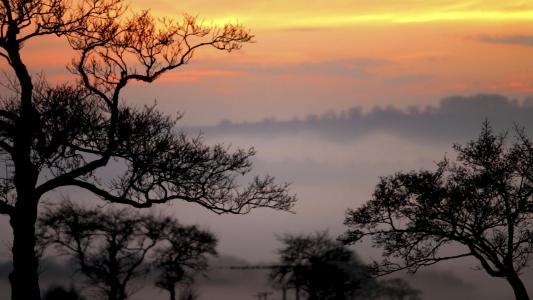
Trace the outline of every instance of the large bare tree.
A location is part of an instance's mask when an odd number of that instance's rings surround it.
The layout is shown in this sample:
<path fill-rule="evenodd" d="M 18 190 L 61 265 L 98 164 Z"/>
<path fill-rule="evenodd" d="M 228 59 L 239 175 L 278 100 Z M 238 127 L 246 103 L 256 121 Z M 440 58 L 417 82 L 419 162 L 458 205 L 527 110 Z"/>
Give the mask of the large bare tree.
<path fill-rule="evenodd" d="M 3 167 L 0 191 L 0 213 L 9 216 L 13 234 L 13 271 L 10 275 L 13 300 L 40 300 L 37 270 L 38 262 L 35 253 L 35 225 L 39 202 L 47 192 L 67 186 L 74 186 L 86 190 L 107 201 L 143 207 L 176 199 L 197 203 L 216 213 L 245 213 L 255 207 L 267 207 L 284 210 L 291 208 L 295 198 L 287 194 L 287 186 L 275 184 L 271 177 L 254 178 L 248 186 L 240 188 L 236 182 L 238 176 L 248 173 L 251 167 L 250 157 L 254 155 L 253 149 L 231 151 L 222 145 L 205 146 L 200 138 L 190 138 L 177 132 L 175 120 L 157 111 L 154 107 L 136 108 L 127 105 L 120 96 L 124 89 L 132 81 L 152 82 L 163 74 L 189 62 L 197 48 L 208 46 L 227 51 L 238 49 L 253 38 L 242 26 L 229 24 L 221 27 L 205 27 L 193 17 L 185 16 L 180 22 L 170 19 L 156 20 L 147 12 L 133 13 L 119 0 L 0 0 L 0 56 L 14 75 L 14 93 L 5 97 L 0 108 L 0 144 Z M 69 68 L 80 80 L 69 85 L 52 86 L 30 73 L 21 49 L 32 40 L 43 36 L 66 38 L 78 57 Z M 108 181 L 97 177 L 96 171 L 114 162 L 122 167 L 115 170 L 121 172 Z"/>

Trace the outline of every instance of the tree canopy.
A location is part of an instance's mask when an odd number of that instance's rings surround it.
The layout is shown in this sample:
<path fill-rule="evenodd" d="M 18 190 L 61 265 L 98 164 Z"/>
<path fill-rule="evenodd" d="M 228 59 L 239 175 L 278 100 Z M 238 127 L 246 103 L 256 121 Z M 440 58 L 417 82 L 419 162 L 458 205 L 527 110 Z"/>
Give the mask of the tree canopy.
<path fill-rule="evenodd" d="M 153 257 L 153 263 L 158 269 L 159 273 L 156 280 L 155 285 L 160 288 L 169 292 L 170 300 L 176 300 L 176 285 L 181 284 L 183 288 L 180 297 L 194 296 L 195 292 L 193 285 L 194 280 L 197 275 L 207 270 L 208 266 L 207 255 L 217 255 L 215 247 L 218 242 L 214 235 L 207 231 L 201 230 L 196 226 L 171 226 L 164 234 L 162 242 L 163 245 L 157 248 Z"/>
<path fill-rule="evenodd" d="M 399 173 L 381 178 L 375 189 L 372 199 L 359 208 L 348 210 L 345 223 L 350 228 L 342 238 L 347 244 L 370 238 L 375 246 L 382 248 L 385 259 L 374 266 L 379 275 L 405 269 L 415 273 L 420 267 L 432 265 L 438 262 L 463 257 L 474 257 L 480 264 L 482 269 L 491 276 L 505 278 L 512 287 L 517 299 L 529 299 L 527 292 L 519 276 L 520 272 L 528 263 L 533 252 L 533 145 L 523 130 L 516 127 L 513 142 L 509 143 L 508 134 L 496 134 L 486 121 L 478 138 L 463 145 L 453 145 L 456 153 L 455 163 L 446 158 L 438 163 L 435 171 L 425 170 Z"/>
<path fill-rule="evenodd" d="M 326 232 L 317 232 L 311 235 L 287 235 L 279 238 L 285 246 L 279 250 L 279 265 L 274 267 L 270 274 L 270 279 L 274 286 L 280 287 L 285 290 L 294 290 L 296 299 L 300 299 L 301 295 L 310 300 L 324 300 L 385 299 L 410 299 L 417 300 L 419 292 L 408 285 L 405 281 L 398 279 L 382 282 L 372 278 L 367 266 L 360 261 L 353 251 L 349 249 L 341 243 L 332 239 Z"/>
<path fill-rule="evenodd" d="M 350 251 L 337 242 L 330 239 L 325 231 L 311 236 L 285 236 L 280 239 L 286 246 L 279 250 L 280 266 L 273 269 L 270 275 L 272 281 L 287 288 L 294 289 L 298 299 L 301 289 L 310 300 L 325 299 L 345 299 L 359 289 L 366 275 L 364 267 Z"/>

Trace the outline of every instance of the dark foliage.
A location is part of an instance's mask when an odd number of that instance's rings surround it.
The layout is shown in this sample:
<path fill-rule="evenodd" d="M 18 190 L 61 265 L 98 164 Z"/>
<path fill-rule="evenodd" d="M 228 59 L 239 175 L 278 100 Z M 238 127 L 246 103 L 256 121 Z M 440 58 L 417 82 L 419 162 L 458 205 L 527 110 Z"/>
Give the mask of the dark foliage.
<path fill-rule="evenodd" d="M 297 300 L 303 295 L 310 300 L 327 300 L 370 299 L 405 299 L 395 297 L 402 294 L 399 289 L 390 284 L 379 282 L 370 276 L 366 266 L 358 260 L 354 253 L 339 242 L 332 240 L 326 232 L 318 232 L 313 235 L 288 235 L 281 238 L 285 248 L 279 249 L 280 264 L 271 271 L 270 276 L 271 282 L 277 287 L 287 290 L 293 289 Z M 399 279 L 395 279 L 399 288 L 401 282 L 406 299 L 417 299 L 417 291 L 409 287 L 407 283 Z"/>
<path fill-rule="evenodd" d="M 201 230 L 195 226 L 176 226 L 170 228 L 165 232 L 163 240 L 163 245 L 156 249 L 154 263 L 160 271 L 156 281 L 156 286 L 169 292 L 170 300 L 175 300 L 176 296 L 175 292 L 177 284 L 182 284 L 182 291 L 179 298 L 195 299 L 197 296 L 193 286 L 194 276 L 208 269 L 207 255 L 216 255 L 215 248 L 217 241 L 211 233 Z"/>
<path fill-rule="evenodd" d="M 350 229 L 342 239 L 350 244 L 369 236 L 376 246 L 383 248 L 386 259 L 375 265 L 377 273 L 385 274 L 404 269 L 414 272 L 421 267 L 431 265 L 441 261 L 469 256 L 475 257 L 480 263 L 482 269 L 492 276 L 505 278 L 513 288 L 517 299 L 530 299 L 519 276 L 520 272 L 527 264 L 533 252 L 533 146 L 522 130 L 516 129 L 514 143 L 508 144 L 506 135 L 495 135 L 487 121 L 478 138 L 464 145 L 454 145 L 457 156 L 455 164 L 446 159 L 437 164 L 437 170 L 400 173 L 382 178 L 376 187 L 373 199 L 358 209 L 348 211 L 345 223 Z M 462 246 L 459 252 L 452 253 L 453 248 L 442 249 L 453 244 Z"/>
<path fill-rule="evenodd" d="M 75 288 L 71 287 L 68 289 L 65 288 L 60 286 L 53 286 L 49 288 L 48 288 L 46 292 L 44 293 L 43 300 L 85 300 Z"/>

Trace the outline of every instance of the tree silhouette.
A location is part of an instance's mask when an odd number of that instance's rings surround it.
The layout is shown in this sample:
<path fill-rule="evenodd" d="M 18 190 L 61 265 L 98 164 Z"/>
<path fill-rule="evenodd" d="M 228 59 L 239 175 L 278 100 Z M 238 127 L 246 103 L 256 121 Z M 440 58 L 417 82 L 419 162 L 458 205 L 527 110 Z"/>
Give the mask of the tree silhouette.
<path fill-rule="evenodd" d="M 214 236 L 209 232 L 200 230 L 195 226 L 175 226 L 170 228 L 165 234 L 163 239 L 164 245 L 156 249 L 154 264 L 158 267 L 160 273 L 156 280 L 156 286 L 169 292 L 170 300 L 176 300 L 176 285 L 179 283 L 184 283 L 184 289 L 180 295 L 180 299 L 183 297 L 194 297 L 194 291 L 191 284 L 194 280 L 194 275 L 207 269 L 207 255 L 216 255 L 215 247 L 217 242 Z"/>
<path fill-rule="evenodd" d="M 150 83 L 165 73 L 188 63 L 197 49 L 208 46 L 227 51 L 237 50 L 253 36 L 241 26 L 228 24 L 219 28 L 204 26 L 193 17 L 185 15 L 181 22 L 170 19 L 155 20 L 146 11 L 134 14 L 128 12 L 122 0 L 0 0 L 0 57 L 14 75 L 11 95 L 4 97 L 0 107 L 0 160 L 3 169 L 0 184 L 0 212 L 9 217 L 14 236 L 12 249 L 13 269 L 10 278 L 13 300 L 40 300 L 35 247 L 35 228 L 38 204 L 45 193 L 67 186 L 73 186 L 86 190 L 107 201 L 143 207 L 178 199 L 199 204 L 216 213 L 245 213 L 256 206 L 288 210 L 295 199 L 287 194 L 287 185 L 276 185 L 271 177 L 253 179 L 248 187 L 240 189 L 235 178 L 250 171 L 253 150 L 239 150 L 232 152 L 222 145 L 205 146 L 200 138 L 189 138 L 175 130 L 176 121 L 151 107 L 139 108 L 128 106 L 121 97 L 123 90 L 133 81 Z M 78 56 L 69 68 L 80 80 L 70 85 L 51 86 L 30 73 L 21 49 L 31 41 L 42 36 L 65 37 Z M 98 177 L 100 170 L 111 164 L 119 164 L 121 173 L 109 181 Z"/>
<path fill-rule="evenodd" d="M 276 285 L 295 290 L 296 299 L 300 299 L 302 290 L 309 300 L 331 300 L 352 299 L 356 291 L 360 289 L 364 282 L 371 279 L 366 275 L 366 267 L 355 257 L 354 253 L 338 242 L 331 239 L 326 232 L 318 232 L 313 235 L 288 235 L 281 238 L 285 247 L 279 250 L 280 265 L 272 270 L 270 274 L 271 281 Z"/>
<path fill-rule="evenodd" d="M 131 287 L 131 281 L 145 277 L 151 270 L 152 264 L 163 268 L 159 280 L 170 293 L 170 283 L 173 289 L 176 283 L 182 280 L 186 269 L 192 277 L 194 271 L 201 271 L 207 267 L 205 254 L 215 253 L 216 240 L 209 232 L 201 231 L 195 226 L 183 226 L 173 219 L 140 214 L 127 209 L 113 209 L 103 212 L 99 209 L 85 209 L 68 201 L 55 210 L 48 210 L 39 220 L 43 232 L 42 236 L 46 244 L 55 246 L 59 253 L 70 257 L 75 261 L 80 273 L 86 277 L 89 286 L 96 288 L 97 292 L 109 300 L 124 300 L 135 291 Z M 180 250 L 174 249 L 178 245 Z"/>
<path fill-rule="evenodd" d="M 343 237 L 345 242 L 353 243 L 369 236 L 375 245 L 384 249 L 385 260 L 375 265 L 377 273 L 384 274 L 405 269 L 415 272 L 421 267 L 431 265 L 441 261 L 469 256 L 474 256 L 489 275 L 506 279 L 513 289 L 516 299 L 523 300 L 530 298 L 519 276 L 520 272 L 527 264 L 533 252 L 533 146 L 523 131 L 517 127 L 515 141 L 509 145 L 506 134 L 496 135 L 486 121 L 479 136 L 465 145 L 454 145 L 457 156 L 455 164 L 446 159 L 437 164 L 437 170 L 400 173 L 382 178 L 376 187 L 372 199 L 360 208 L 348 211 L 345 224 L 350 228 Z M 453 247 L 443 251 L 450 243 L 462 246 L 458 252 L 452 253 Z"/>

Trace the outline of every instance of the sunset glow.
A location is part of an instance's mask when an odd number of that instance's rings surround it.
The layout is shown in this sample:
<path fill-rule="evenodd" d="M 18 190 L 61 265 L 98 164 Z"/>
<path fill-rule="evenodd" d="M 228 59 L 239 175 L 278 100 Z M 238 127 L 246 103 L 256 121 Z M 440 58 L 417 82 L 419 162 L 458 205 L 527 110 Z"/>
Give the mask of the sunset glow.
<path fill-rule="evenodd" d="M 200 16 L 208 24 L 223 24 L 227 22 L 237 22 L 249 28 L 255 35 L 255 43 L 232 55 L 223 57 L 218 53 L 205 52 L 197 54 L 199 59 L 189 66 L 194 77 L 205 75 L 206 80 L 193 83 L 198 86 L 209 85 L 209 90 L 232 90 L 231 96 L 216 97 L 213 106 L 232 104 L 235 114 L 209 117 L 200 122 L 213 123 L 225 118 L 256 120 L 268 117 L 289 118 L 330 109 L 338 110 L 353 106 L 396 105 L 402 107 L 415 104 L 435 104 L 440 98 L 455 94 L 499 93 L 512 97 L 523 98 L 528 96 L 533 69 L 533 4 L 527 1 L 313 1 L 208 1 L 152 2 L 137 0 L 131 5 L 135 9 L 149 9 L 157 16 L 186 13 Z M 187 72 L 177 76 L 169 76 L 165 81 L 166 85 L 175 77 L 181 83 Z M 295 83 L 290 88 L 285 82 Z M 207 95 L 202 100 L 215 97 Z M 195 109 L 186 109 L 194 114 Z M 273 104 L 264 107 L 265 102 Z"/>
<path fill-rule="evenodd" d="M 156 91 L 163 89 L 166 93 L 157 93 L 157 99 L 170 111 L 187 111 L 184 121 L 193 124 L 215 124 L 224 119 L 255 120 L 271 117 L 286 119 L 320 113 L 327 110 L 337 111 L 355 106 L 366 107 L 393 105 L 400 107 L 436 104 L 441 98 L 457 94 L 496 93 L 519 99 L 528 98 L 533 86 L 533 3 L 526 1 L 312 1 L 212 1 L 156 1 L 132 0 L 130 7 L 131 11 L 148 10 L 157 17 L 179 18 L 185 13 L 198 16 L 207 25 L 220 25 L 230 22 L 245 25 L 255 36 L 255 43 L 244 45 L 243 49 L 227 55 L 206 49 L 197 52 L 193 61 L 186 67 L 166 75 L 158 82 L 138 91 L 134 88 L 135 97 L 129 100 L 139 104 L 152 100 Z M 64 67 L 77 55 L 65 44 L 42 39 L 23 50 L 35 73 L 45 70 L 49 79 L 63 81 L 70 78 Z M 47 60 L 42 59 L 42 49 L 46 50 Z M 220 109 L 229 106 L 231 110 Z"/>
<path fill-rule="evenodd" d="M 302 1 L 292 1 L 288 3 L 281 1 L 256 1 L 249 3 L 242 1 L 181 1 L 175 4 L 162 1 L 151 6 L 147 1 L 133 1 L 134 7 L 143 8 L 150 7 L 157 14 L 167 14 L 173 10 L 197 13 L 218 24 L 237 20 L 255 28 L 271 29 L 276 28 L 290 28 L 296 26 L 304 28 L 350 26 L 368 23 L 387 24 L 399 24 L 466 21 L 464 22 L 518 22 L 533 20 L 533 5 L 525 1 L 508 1 L 504 3 L 500 1 L 394 1 L 314 1 L 310 2 Z"/>
<path fill-rule="evenodd" d="M 306 15 L 295 15 L 290 14 L 264 15 L 266 14 L 249 15 L 242 18 L 228 17 L 221 17 L 213 19 L 213 24 L 223 24 L 237 20 L 242 23 L 262 29 L 313 28 L 332 28 L 348 26 L 355 26 L 368 24 L 375 25 L 384 25 L 426 23 L 465 22 L 521 22 L 533 20 L 533 10 L 510 12 L 492 10 L 487 11 L 461 11 L 439 12 L 397 13 L 365 14 L 334 14 L 327 16 L 321 16 L 312 14 Z"/>

